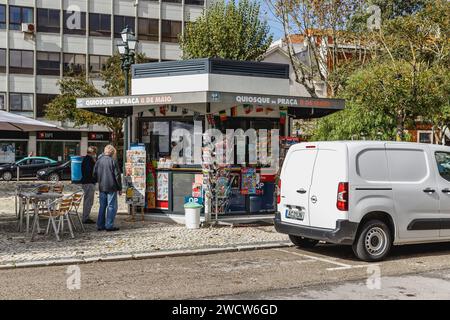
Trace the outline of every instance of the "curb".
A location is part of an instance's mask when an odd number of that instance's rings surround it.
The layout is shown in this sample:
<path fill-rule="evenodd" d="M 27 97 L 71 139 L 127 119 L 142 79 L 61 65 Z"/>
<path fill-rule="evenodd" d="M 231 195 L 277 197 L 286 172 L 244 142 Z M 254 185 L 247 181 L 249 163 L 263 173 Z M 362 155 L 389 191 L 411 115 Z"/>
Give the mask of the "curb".
<path fill-rule="evenodd" d="M 141 260 L 163 258 L 173 257 L 194 256 L 236 252 L 254 251 L 281 248 L 291 247 L 294 245 L 290 242 L 286 241 L 286 242 L 251 245 L 244 245 L 231 247 L 217 248 L 188 249 L 184 250 L 165 251 L 146 253 L 132 254 L 128 254 L 112 256 L 82 258 L 53 260 L 30 262 L 8 263 L 0 265 L 0 270 L 21 269 L 25 268 L 44 267 L 69 265 L 88 264 L 100 262 L 115 262 L 135 260 Z"/>

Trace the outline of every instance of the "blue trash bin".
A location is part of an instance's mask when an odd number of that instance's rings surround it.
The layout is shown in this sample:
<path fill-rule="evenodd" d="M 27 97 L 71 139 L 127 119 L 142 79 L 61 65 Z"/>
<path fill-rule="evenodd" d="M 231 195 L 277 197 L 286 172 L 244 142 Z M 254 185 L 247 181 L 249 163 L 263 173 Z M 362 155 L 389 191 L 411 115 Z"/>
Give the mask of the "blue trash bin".
<path fill-rule="evenodd" d="M 72 156 L 70 157 L 71 161 L 71 177 L 72 183 L 76 184 L 80 184 L 81 183 L 82 175 L 82 165 L 83 157 L 81 156 Z"/>

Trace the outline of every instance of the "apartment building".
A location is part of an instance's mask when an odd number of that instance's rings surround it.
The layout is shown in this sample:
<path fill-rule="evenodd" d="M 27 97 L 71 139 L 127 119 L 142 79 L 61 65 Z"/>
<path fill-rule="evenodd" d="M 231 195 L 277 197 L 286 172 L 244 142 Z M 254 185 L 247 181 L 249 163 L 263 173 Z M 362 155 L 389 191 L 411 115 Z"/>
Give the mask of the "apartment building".
<path fill-rule="evenodd" d="M 108 57 L 116 51 L 116 46 L 120 39 L 120 33 L 126 25 L 134 30 L 139 41 L 138 51 L 145 53 L 149 61 L 161 61 L 176 60 L 180 58 L 181 53 L 178 43 L 178 35 L 184 31 L 185 23 L 196 19 L 202 12 L 210 0 L 0 0 L 0 109 L 45 121 L 45 105 L 59 93 L 58 80 L 70 73 L 85 73 L 98 87 L 102 85 L 99 74 Z M 55 132 L 0 132 L 0 150 L 7 145 L 10 151 L 14 147 L 17 159 L 30 153 L 48 156 L 58 160 L 66 160 L 70 155 L 84 153 L 88 145 L 104 146 L 111 139 L 106 128 L 95 126 L 76 128 L 69 122 L 58 123 L 66 130 Z"/>

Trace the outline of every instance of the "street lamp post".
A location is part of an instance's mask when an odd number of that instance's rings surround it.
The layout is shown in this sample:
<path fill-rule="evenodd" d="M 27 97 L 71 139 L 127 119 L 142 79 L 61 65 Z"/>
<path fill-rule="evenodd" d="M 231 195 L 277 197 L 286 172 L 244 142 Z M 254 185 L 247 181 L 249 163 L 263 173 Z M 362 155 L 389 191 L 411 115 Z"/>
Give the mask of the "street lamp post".
<path fill-rule="evenodd" d="M 129 75 L 131 67 L 135 62 L 135 58 L 136 48 L 138 41 L 135 36 L 132 30 L 127 26 L 121 33 L 122 42 L 117 45 L 118 50 L 121 57 L 121 68 L 124 73 L 125 79 L 125 88 L 124 92 L 125 96 L 129 96 Z M 131 125 L 131 118 L 127 115 L 125 119 L 124 130 L 124 137 L 123 160 L 123 164 L 125 167 L 126 159 L 126 152 L 129 148 L 131 139 L 128 132 Z"/>

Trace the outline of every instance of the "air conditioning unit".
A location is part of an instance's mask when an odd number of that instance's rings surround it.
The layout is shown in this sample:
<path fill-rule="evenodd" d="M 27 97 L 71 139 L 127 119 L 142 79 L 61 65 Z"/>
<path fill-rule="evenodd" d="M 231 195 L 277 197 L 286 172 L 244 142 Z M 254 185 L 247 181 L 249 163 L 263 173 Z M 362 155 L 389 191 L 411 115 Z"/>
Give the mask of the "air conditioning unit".
<path fill-rule="evenodd" d="M 35 25 L 31 23 L 22 23 L 21 28 L 22 32 L 27 33 L 34 33 L 35 31 Z"/>

